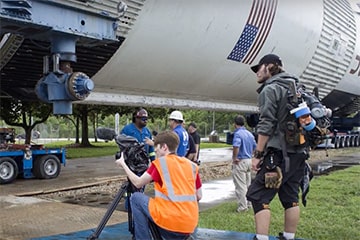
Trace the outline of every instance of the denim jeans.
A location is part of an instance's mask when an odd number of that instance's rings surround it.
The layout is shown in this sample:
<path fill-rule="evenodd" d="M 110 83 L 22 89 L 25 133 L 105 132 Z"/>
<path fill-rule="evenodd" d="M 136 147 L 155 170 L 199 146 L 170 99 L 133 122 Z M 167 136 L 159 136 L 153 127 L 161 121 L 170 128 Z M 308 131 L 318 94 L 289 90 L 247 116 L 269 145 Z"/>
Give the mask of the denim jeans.
<path fill-rule="evenodd" d="M 125 200 L 124 203 L 124 207 L 125 211 L 128 211 L 129 207 L 129 199 L 131 195 L 134 193 L 131 193 L 129 194 L 130 196 L 125 196 L 124 199 Z M 144 193 L 145 189 L 145 186 L 143 186 L 139 191 L 139 192 Z"/>
<path fill-rule="evenodd" d="M 129 205 L 129 197 L 131 196 L 125 196 L 124 199 L 125 200 L 124 205 L 125 211 L 128 211 Z M 138 191 L 143 193 L 145 191 L 145 187 L 147 186 L 143 186 L 143 187 L 138 190 Z M 142 174 L 139 173 L 136 175 L 140 177 Z M 129 183 L 129 184 L 133 184 L 129 181 L 128 179 Z"/>
<path fill-rule="evenodd" d="M 148 240 L 152 239 L 151 236 L 148 221 L 154 221 L 150 215 L 148 206 L 149 202 L 149 196 L 139 192 L 136 192 L 131 195 L 130 199 L 133 217 L 134 224 L 135 238 L 137 240 Z M 182 240 L 189 236 L 185 234 L 169 231 L 158 227 L 161 235 L 165 239 L 171 239 L 178 240 L 176 239 Z"/>

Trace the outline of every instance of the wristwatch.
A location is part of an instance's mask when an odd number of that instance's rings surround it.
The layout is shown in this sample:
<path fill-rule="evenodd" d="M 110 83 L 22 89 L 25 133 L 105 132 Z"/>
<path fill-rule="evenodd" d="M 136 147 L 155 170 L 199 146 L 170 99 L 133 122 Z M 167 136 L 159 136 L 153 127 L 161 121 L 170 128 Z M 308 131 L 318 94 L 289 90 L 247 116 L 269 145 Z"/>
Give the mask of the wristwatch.
<path fill-rule="evenodd" d="M 264 151 L 254 150 L 253 155 L 253 157 L 257 159 L 261 159 L 264 155 Z"/>

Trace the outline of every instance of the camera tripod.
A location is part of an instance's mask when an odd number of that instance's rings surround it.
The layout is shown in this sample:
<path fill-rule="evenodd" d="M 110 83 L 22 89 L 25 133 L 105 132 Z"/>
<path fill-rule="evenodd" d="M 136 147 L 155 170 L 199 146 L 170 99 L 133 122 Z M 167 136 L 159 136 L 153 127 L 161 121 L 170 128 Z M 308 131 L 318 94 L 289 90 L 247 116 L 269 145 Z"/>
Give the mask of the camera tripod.
<path fill-rule="evenodd" d="M 139 189 L 138 189 L 127 179 L 121 186 L 118 192 L 113 200 L 109 206 L 105 214 L 95 231 L 88 237 L 87 236 L 87 240 L 97 240 L 111 216 L 115 210 L 124 194 L 127 193 L 127 196 L 130 197 L 131 193 L 136 192 L 141 190 Z M 161 240 L 162 238 L 158 228 L 157 227 L 153 222 L 149 220 L 149 226 L 151 234 L 154 240 Z M 134 226 L 132 216 L 131 205 L 129 200 L 128 202 L 128 217 L 129 231 L 133 236 L 133 240 L 134 238 Z"/>

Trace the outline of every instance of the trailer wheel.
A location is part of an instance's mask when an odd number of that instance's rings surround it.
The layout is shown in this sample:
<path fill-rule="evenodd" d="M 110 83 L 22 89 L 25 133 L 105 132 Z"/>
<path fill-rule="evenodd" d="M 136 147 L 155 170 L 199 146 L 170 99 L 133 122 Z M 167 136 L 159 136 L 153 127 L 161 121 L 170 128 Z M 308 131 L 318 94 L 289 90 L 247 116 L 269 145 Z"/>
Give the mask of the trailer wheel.
<path fill-rule="evenodd" d="M 360 146 L 360 136 L 355 136 L 354 144 L 356 144 L 353 146 L 358 147 Z"/>
<path fill-rule="evenodd" d="M 349 136 L 345 136 L 344 143 L 344 147 L 346 148 L 350 146 L 350 137 Z"/>
<path fill-rule="evenodd" d="M 340 137 L 339 142 L 339 148 L 343 148 L 344 146 L 344 137 Z"/>
<path fill-rule="evenodd" d="M 0 184 L 10 183 L 11 182 L 17 177 L 18 173 L 18 167 L 15 161 L 11 158 L 7 157 L 2 157 L 4 158 L 0 158 Z"/>
<path fill-rule="evenodd" d="M 46 179 L 55 178 L 59 175 L 61 168 L 60 160 L 59 160 L 57 156 L 53 155 L 45 155 L 37 159 L 36 159 L 34 164 L 33 173 L 36 178 Z"/>
<path fill-rule="evenodd" d="M 355 145 L 355 136 L 350 136 L 350 147 L 354 147 Z"/>
<path fill-rule="evenodd" d="M 339 148 L 339 137 L 335 137 L 334 140 L 334 148 L 337 149 Z"/>

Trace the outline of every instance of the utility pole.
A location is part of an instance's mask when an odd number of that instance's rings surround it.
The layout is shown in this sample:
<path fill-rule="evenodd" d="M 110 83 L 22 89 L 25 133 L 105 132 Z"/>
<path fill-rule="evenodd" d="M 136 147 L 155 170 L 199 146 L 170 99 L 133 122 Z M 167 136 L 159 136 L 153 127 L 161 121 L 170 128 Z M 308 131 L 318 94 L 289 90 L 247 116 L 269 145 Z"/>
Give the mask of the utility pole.
<path fill-rule="evenodd" d="M 213 116 L 212 129 L 214 132 L 215 128 L 215 111 L 213 111 Z"/>

